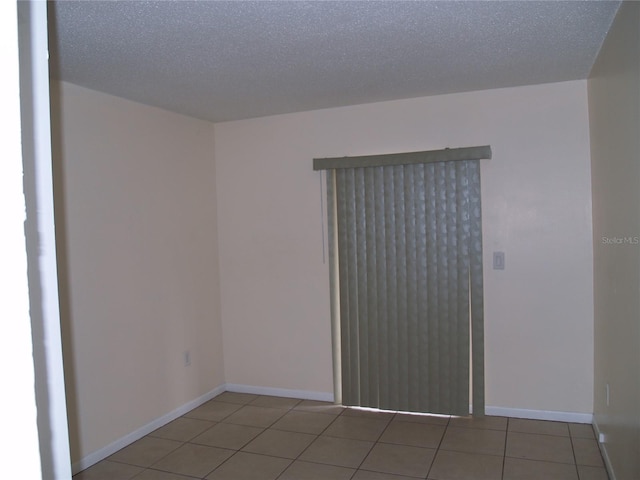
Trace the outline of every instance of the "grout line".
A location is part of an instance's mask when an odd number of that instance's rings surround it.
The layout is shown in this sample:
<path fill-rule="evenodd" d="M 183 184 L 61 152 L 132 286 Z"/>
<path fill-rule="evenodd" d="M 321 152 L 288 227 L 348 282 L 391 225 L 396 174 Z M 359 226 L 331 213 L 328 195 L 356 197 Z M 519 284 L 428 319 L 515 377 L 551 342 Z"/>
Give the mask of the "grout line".
<path fill-rule="evenodd" d="M 510 419 L 511 418 L 507 417 L 507 422 L 505 434 L 505 442 L 503 454 L 502 471 L 501 475 L 501 479 L 504 479 L 504 473 L 505 469 L 507 445 L 508 445 L 509 429 Z"/>
<path fill-rule="evenodd" d="M 426 478 L 428 478 L 430 474 L 434 464 L 437 456 L 440 451 L 440 449 L 448 430 L 451 422 L 451 416 L 449 416 L 447 420 L 447 422 L 445 426 L 445 429 L 439 442 L 437 447 L 436 447 L 434 455 L 428 470 L 427 469 L 427 473 Z"/>
<path fill-rule="evenodd" d="M 146 472 L 159 472 L 171 475 L 180 475 L 186 478 L 190 479 L 199 480 L 203 480 L 201 479 L 205 477 L 195 477 L 191 475 L 181 474 L 177 474 L 174 472 L 172 472 L 151 467 L 147 467 L 141 472 L 137 474 L 129 480 L 134 480 L 138 477 Z M 209 474 L 211 473 L 210 471 Z"/>
<path fill-rule="evenodd" d="M 291 463 L 277 476 L 275 480 L 280 479 L 290 466 L 302 456 L 331 425 L 341 416 L 343 412 L 341 412 L 337 415 L 335 415 L 333 419 L 319 434 L 315 434 L 316 438 L 300 452 L 296 458 L 291 460 Z M 298 410 L 301 413 L 314 413 L 312 412 L 307 412 Z M 304 433 L 302 432 L 290 432 L 293 433 Z M 308 462 L 311 463 L 317 463 L 315 462 Z"/>
<path fill-rule="evenodd" d="M 575 447 L 573 442 L 573 438 L 570 433 L 569 437 L 571 446 L 571 448 L 574 462 L 574 466 L 575 468 L 577 477 L 579 478 L 580 476 L 578 468 L 577 460 L 576 456 Z"/>
<path fill-rule="evenodd" d="M 371 453 L 371 452 L 379 442 L 379 440 L 392 422 L 396 417 L 397 416 L 397 412 L 395 412 L 389 421 L 376 440 L 372 442 L 372 444 L 369 450 L 362 460 L 356 468 L 354 475 L 360 469 L 368 457 Z"/>
<path fill-rule="evenodd" d="M 180 443 L 180 444 L 152 463 L 151 465 L 145 466 L 138 465 L 120 460 L 111 459 L 108 457 L 103 460 L 112 462 L 117 463 L 133 466 L 145 469 L 152 467 L 176 451 L 184 446 L 186 442 L 179 440 L 164 439 L 156 437 L 150 437 L 153 439 Z M 120 450 L 119 451 L 126 449 L 137 442 L 149 437 L 149 435 L 145 435 L 145 436 L 135 442 Z M 112 456 L 116 454 L 116 451 Z"/>

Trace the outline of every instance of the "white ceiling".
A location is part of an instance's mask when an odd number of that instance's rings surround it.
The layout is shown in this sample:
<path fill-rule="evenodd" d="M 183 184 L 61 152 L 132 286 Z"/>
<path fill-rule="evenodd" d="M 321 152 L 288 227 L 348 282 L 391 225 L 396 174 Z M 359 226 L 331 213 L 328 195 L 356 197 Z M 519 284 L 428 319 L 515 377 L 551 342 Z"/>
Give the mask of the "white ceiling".
<path fill-rule="evenodd" d="M 50 15 L 52 75 L 68 82 L 211 121 L 222 121 L 339 106 L 430 95 L 586 78 L 621 2 L 599 1 L 257 1 L 59 1 L 52 5 Z"/>

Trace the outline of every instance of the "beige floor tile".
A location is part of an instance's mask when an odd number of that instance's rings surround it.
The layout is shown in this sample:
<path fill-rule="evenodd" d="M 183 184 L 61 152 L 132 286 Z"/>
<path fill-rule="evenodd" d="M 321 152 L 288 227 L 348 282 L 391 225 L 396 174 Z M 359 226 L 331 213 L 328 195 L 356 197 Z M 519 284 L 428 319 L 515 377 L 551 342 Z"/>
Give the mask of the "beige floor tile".
<path fill-rule="evenodd" d="M 303 411 L 291 410 L 270 427 L 275 429 L 289 431 L 314 434 L 320 434 L 335 420 L 334 416 L 323 414 Z"/>
<path fill-rule="evenodd" d="M 295 461 L 289 467 L 277 480 L 347 480 L 351 479 L 354 473 L 353 469 L 328 465 L 310 463 L 301 461 Z"/>
<path fill-rule="evenodd" d="M 181 447 L 153 465 L 154 469 L 188 476 L 199 477 L 201 478 L 208 474 L 230 457 L 234 452 L 230 450 L 200 445 L 186 444 Z"/>
<path fill-rule="evenodd" d="M 513 418 L 509 420 L 508 431 L 511 432 L 515 432 L 537 434 L 563 436 L 569 437 L 569 429 L 567 424 L 563 422 L 559 422 L 525 419 L 515 419 Z"/>
<path fill-rule="evenodd" d="M 361 469 L 407 476 L 425 478 L 428 472 L 435 454 L 435 450 L 425 448 L 409 446 L 378 443 L 373 448 L 361 466 Z"/>
<path fill-rule="evenodd" d="M 140 474 L 136 476 L 133 480 L 193 480 L 193 477 L 189 477 L 172 473 L 164 472 L 158 470 L 150 469 L 146 469 Z M 115 480 L 120 477 L 112 477 L 111 480 Z"/>
<path fill-rule="evenodd" d="M 210 421 L 185 417 L 180 417 L 152 432 L 149 436 L 179 441 L 188 441 L 195 437 L 214 425 L 215 423 Z"/>
<path fill-rule="evenodd" d="M 242 449 L 243 451 L 260 454 L 293 459 L 297 458 L 317 437 L 315 435 L 293 432 L 288 432 L 276 430 L 266 430 Z"/>
<path fill-rule="evenodd" d="M 572 438 L 575 460 L 578 465 L 582 465 L 598 467 L 604 467 L 604 465 L 600 450 L 596 441 L 595 438 L 591 439 L 585 438 Z"/>
<path fill-rule="evenodd" d="M 343 406 L 334 404 L 330 402 L 317 401 L 313 400 L 303 400 L 293 408 L 296 410 L 307 411 L 307 412 L 328 414 L 333 415 L 339 415 L 346 409 Z"/>
<path fill-rule="evenodd" d="M 495 430 L 506 431 L 507 427 L 508 419 L 507 417 L 490 416 L 477 417 L 471 416 L 465 417 L 451 417 L 449 424 L 450 426 L 470 428 L 475 428 Z"/>
<path fill-rule="evenodd" d="M 75 480 L 114 480 L 112 479 L 127 480 L 131 479 L 136 475 L 142 472 L 143 468 L 121 463 L 111 462 L 107 460 L 104 460 L 77 474 L 72 478 Z"/>
<path fill-rule="evenodd" d="M 401 422 L 422 423 L 446 426 L 449 422 L 450 418 L 448 415 L 422 414 L 416 413 L 398 412 L 393 419 L 392 422 Z"/>
<path fill-rule="evenodd" d="M 426 424 L 407 422 L 391 422 L 382 435 L 379 440 L 380 442 L 431 448 L 438 448 L 444 433 L 446 427 L 437 425 Z"/>
<path fill-rule="evenodd" d="M 190 441 L 192 443 L 235 450 L 239 450 L 265 430 L 258 427 L 252 427 L 248 426 L 224 423 L 219 423 Z"/>
<path fill-rule="evenodd" d="M 224 423 L 231 423 L 250 426 L 266 428 L 270 426 L 287 413 L 287 410 L 247 405 L 241 408 L 228 417 L 224 419 Z"/>
<path fill-rule="evenodd" d="M 578 480 L 577 472 L 575 465 L 511 458 L 506 457 L 505 460 L 503 480 Z"/>
<path fill-rule="evenodd" d="M 245 393 L 225 392 L 215 397 L 215 401 L 244 405 L 248 404 L 255 400 L 259 397 L 258 395 Z"/>
<path fill-rule="evenodd" d="M 299 458 L 302 460 L 316 463 L 320 463 L 353 468 L 358 468 L 375 443 L 365 441 L 325 436 L 320 436 L 305 450 Z"/>
<path fill-rule="evenodd" d="M 494 430 L 470 428 L 452 427 L 447 427 L 443 440 L 441 444 L 440 448 L 445 450 L 492 455 L 504 455 L 506 432 Z"/>
<path fill-rule="evenodd" d="M 574 458 L 570 439 L 566 437 L 547 435 L 542 435 L 513 432 L 509 432 L 507 436 L 506 456 L 510 457 L 553 462 L 572 464 L 574 463 Z"/>
<path fill-rule="evenodd" d="M 578 465 L 578 472 L 580 480 L 609 480 L 609 478 L 605 468 L 588 466 Z"/>
<path fill-rule="evenodd" d="M 240 409 L 243 405 L 214 401 L 216 400 L 211 400 L 198 407 L 184 415 L 184 417 L 202 419 L 217 422 L 221 421 L 235 412 Z"/>
<path fill-rule="evenodd" d="M 390 421 L 377 419 L 341 415 L 322 433 L 325 435 L 369 441 L 376 441 L 380 436 Z"/>
<path fill-rule="evenodd" d="M 108 460 L 144 467 L 148 467 L 175 450 L 181 446 L 182 442 L 146 436 L 110 456 Z"/>
<path fill-rule="evenodd" d="M 292 398 L 285 397 L 265 396 L 260 396 L 254 400 L 250 402 L 250 405 L 257 406 L 265 407 L 286 409 L 290 409 L 294 407 L 301 402 L 301 400 Z"/>
<path fill-rule="evenodd" d="M 242 452 L 238 452 L 232 457 L 226 461 L 209 475 L 206 480 L 275 480 L 290 464 L 292 460 Z"/>
<path fill-rule="evenodd" d="M 569 423 L 569 428 L 571 437 L 578 438 L 594 438 L 595 440 L 595 435 L 593 427 L 591 424 L 585 424 Z"/>
<path fill-rule="evenodd" d="M 398 475 L 376 472 L 369 471 L 365 470 L 358 470 L 351 480 L 415 480 L 415 477 L 410 477 Z"/>
<path fill-rule="evenodd" d="M 465 453 L 440 450 L 436 455 L 434 462 L 429 473 L 428 479 L 439 480 L 501 480 L 502 476 L 503 457 L 499 456 Z"/>

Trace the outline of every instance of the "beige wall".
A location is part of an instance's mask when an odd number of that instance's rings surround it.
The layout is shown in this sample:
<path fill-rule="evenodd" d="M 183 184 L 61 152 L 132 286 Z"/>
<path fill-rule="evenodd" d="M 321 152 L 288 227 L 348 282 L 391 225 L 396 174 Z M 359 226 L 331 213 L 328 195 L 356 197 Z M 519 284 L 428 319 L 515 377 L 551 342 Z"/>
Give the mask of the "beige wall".
<path fill-rule="evenodd" d="M 593 370 L 592 247 L 588 122 L 586 80 L 407 100 L 284 115 L 215 125 L 63 83 L 54 85 L 53 105 L 59 240 L 64 340 L 73 459 L 74 463 L 224 383 L 331 394 L 332 378 L 328 280 L 321 176 L 310 168 L 313 157 L 383 153 L 491 144 L 494 159 L 482 163 L 485 264 L 487 405 L 493 407 L 583 413 L 592 413 Z M 490 270 L 493 250 L 506 251 L 506 271 Z M 191 350 L 192 366 L 184 368 L 181 353 Z"/>
<path fill-rule="evenodd" d="M 592 410 L 593 362 L 592 251 L 589 142 L 586 81 L 573 82 L 475 92 L 331 109 L 217 124 L 215 130 L 222 311 L 226 382 L 234 384 L 323 392 L 332 392 L 328 264 L 323 260 L 323 227 L 320 173 L 311 171 L 312 157 L 374 154 L 491 144 L 494 159 L 482 162 L 486 321 L 486 398 L 488 406 L 591 414 Z M 495 271 L 490 268 L 493 250 L 506 251 L 506 271 Z"/>
<path fill-rule="evenodd" d="M 630 480 L 640 478 L 640 319 L 639 289 L 640 285 L 640 245 L 634 243 L 640 235 L 640 4 L 627 2 L 621 8 L 596 62 L 588 83 L 592 160 L 593 196 L 595 352 L 594 419 L 599 430 L 606 435 L 604 449 L 617 480 Z M 624 238 L 629 236 L 632 243 L 606 243 L 613 237 Z M 606 400 L 606 385 L 610 387 L 609 406 Z"/>
<path fill-rule="evenodd" d="M 58 221 L 65 358 L 73 463 L 208 392 L 224 383 L 218 281 L 218 266 L 212 124 L 64 83 L 54 84 L 53 109 Z M 183 367 L 183 351 L 191 351 L 191 366 Z"/>

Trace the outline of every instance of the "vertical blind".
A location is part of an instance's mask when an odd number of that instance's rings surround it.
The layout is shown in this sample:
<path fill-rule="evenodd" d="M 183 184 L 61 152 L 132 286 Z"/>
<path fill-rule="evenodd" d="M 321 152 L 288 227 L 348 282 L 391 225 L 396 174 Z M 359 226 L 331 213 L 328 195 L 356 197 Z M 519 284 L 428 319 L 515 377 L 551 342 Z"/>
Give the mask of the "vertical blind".
<path fill-rule="evenodd" d="M 484 414 L 484 368 L 481 213 L 479 158 L 491 158 L 489 146 L 468 148 L 360 158 L 314 160 L 314 169 L 329 168 L 328 191 L 332 270 L 333 310 L 336 324 L 335 347 L 339 353 L 342 404 L 395 410 L 465 415 L 469 412 L 470 355 L 472 362 L 473 410 L 476 415 Z"/>

